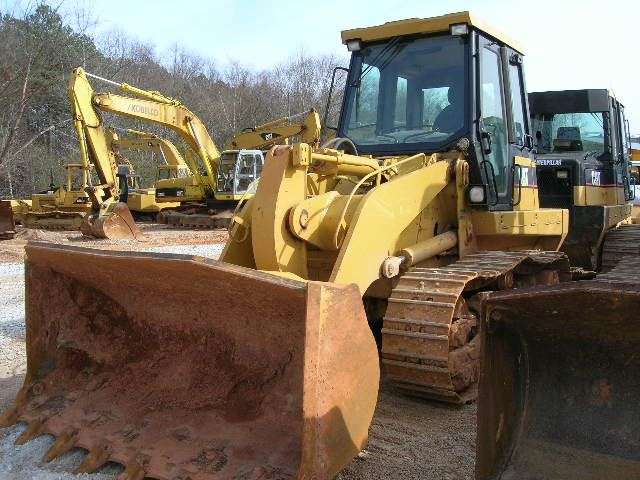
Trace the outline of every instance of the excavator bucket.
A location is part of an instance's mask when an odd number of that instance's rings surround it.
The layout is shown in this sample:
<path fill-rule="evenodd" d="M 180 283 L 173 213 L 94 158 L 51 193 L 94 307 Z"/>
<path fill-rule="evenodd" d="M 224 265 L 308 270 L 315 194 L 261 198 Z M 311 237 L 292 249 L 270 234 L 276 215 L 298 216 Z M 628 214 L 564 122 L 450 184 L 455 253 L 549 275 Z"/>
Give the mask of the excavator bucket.
<path fill-rule="evenodd" d="M 369 329 L 357 287 L 294 280 L 198 257 L 164 254 L 111 252 L 32 242 L 26 246 L 27 374 L 13 408 L 2 416 L 0 427 L 23 421 L 29 424 L 19 443 L 41 434 L 53 434 L 57 439 L 44 459 L 49 461 L 76 446 L 90 451 L 78 471 L 91 472 L 110 460 L 126 466 L 123 479 L 203 480 L 214 479 L 330 479 L 364 447 L 377 398 L 379 371 L 375 341 Z"/>
<path fill-rule="evenodd" d="M 15 234 L 15 225 L 11 203 L 8 201 L 0 201 L 0 240 L 9 239 L 14 238 Z"/>
<path fill-rule="evenodd" d="M 110 206 L 105 212 L 101 211 L 91 213 L 85 216 L 80 226 L 80 229 L 83 235 L 97 238 L 116 239 L 137 239 L 141 238 L 142 234 L 136 224 L 132 214 L 125 202 L 119 202 Z"/>
<path fill-rule="evenodd" d="M 557 286 L 493 293 L 484 308 L 482 331 L 482 359 L 478 411 L 476 479 L 527 480 L 588 480 L 640 478 L 640 339 L 640 285 L 637 280 L 640 262 L 634 261 L 636 265 L 626 271 L 618 269 L 593 281 L 572 282 Z"/>

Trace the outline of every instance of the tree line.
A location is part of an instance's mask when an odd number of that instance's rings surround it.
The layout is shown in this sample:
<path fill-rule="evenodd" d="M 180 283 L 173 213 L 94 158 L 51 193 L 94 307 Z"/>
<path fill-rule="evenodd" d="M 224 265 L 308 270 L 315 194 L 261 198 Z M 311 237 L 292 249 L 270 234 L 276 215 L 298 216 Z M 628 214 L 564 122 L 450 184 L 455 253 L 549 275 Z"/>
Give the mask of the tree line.
<path fill-rule="evenodd" d="M 64 164 L 79 161 L 79 149 L 67 93 L 67 83 L 72 70 L 77 66 L 108 79 L 159 92 L 178 99 L 200 117 L 219 146 L 241 129 L 314 108 L 324 115 L 334 66 L 345 63 L 345 59 L 330 55 L 309 55 L 301 51 L 266 70 L 255 70 L 234 62 L 220 67 L 212 60 L 191 53 L 177 46 L 159 56 L 153 45 L 142 43 L 122 32 L 111 32 L 107 35 L 92 34 L 95 24 L 87 13 L 79 9 L 64 14 L 43 1 L 22 12 L 0 12 L 0 198 L 27 196 L 62 181 Z M 179 143 L 176 137 L 161 127 L 136 122 L 111 115 L 102 115 L 107 124 L 115 128 L 133 128 L 154 133 Z M 127 152 L 146 185 L 154 180 L 156 161 L 150 154 Z M 96 90 L 118 92 L 112 86 L 95 83 Z M 339 102 L 332 101 L 331 116 L 335 115 Z"/>

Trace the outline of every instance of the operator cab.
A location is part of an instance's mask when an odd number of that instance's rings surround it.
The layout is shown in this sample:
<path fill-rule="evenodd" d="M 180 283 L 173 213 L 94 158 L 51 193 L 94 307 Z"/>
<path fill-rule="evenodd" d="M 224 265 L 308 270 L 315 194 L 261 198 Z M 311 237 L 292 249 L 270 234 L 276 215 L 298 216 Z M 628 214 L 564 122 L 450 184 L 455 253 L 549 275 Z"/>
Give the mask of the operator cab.
<path fill-rule="evenodd" d="M 360 155 L 391 156 L 441 152 L 456 149 L 464 152 L 471 169 L 471 202 L 491 210 L 510 210 L 519 203 L 520 179 L 514 182 L 514 175 L 535 182 L 535 173 L 524 175 L 521 167 L 516 166 L 515 157 L 531 158 L 533 147 L 524 80 L 521 49 L 512 42 L 480 22 L 467 11 L 428 19 L 414 19 L 387 23 L 381 26 L 343 31 L 343 40 L 352 54 L 337 135 L 351 140 Z"/>
<path fill-rule="evenodd" d="M 184 178 L 188 178 L 191 176 L 191 172 L 188 166 L 184 165 L 159 165 L 157 168 L 157 176 L 156 180 L 168 180 Z"/>
<path fill-rule="evenodd" d="M 252 185 L 260 177 L 264 163 L 264 153 L 260 150 L 226 150 L 222 152 L 217 175 L 217 185 L 215 195 L 216 199 L 221 200 L 239 200 L 253 189 Z"/>
<path fill-rule="evenodd" d="M 538 92 L 529 94 L 532 123 L 537 143 L 536 161 L 541 206 L 552 208 L 571 208 L 576 205 L 620 204 L 633 198 L 630 177 L 630 148 L 628 126 L 624 112 L 624 106 L 605 89 L 586 89 L 581 90 Z M 597 200 L 596 189 L 618 189 L 624 194 L 608 196 L 611 200 Z"/>

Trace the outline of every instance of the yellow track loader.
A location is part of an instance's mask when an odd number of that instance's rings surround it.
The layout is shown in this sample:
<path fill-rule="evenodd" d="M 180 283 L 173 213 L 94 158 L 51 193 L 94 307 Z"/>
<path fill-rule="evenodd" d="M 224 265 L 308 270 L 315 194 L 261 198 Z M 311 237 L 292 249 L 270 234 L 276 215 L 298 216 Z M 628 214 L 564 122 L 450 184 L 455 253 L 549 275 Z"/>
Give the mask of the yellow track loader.
<path fill-rule="evenodd" d="M 633 185 L 631 181 L 629 132 L 622 104 L 606 90 L 559 91 L 530 94 L 533 120 L 538 132 L 540 154 L 536 157 L 542 205 L 566 208 L 570 210 L 570 233 L 562 247 L 574 265 L 588 271 L 599 270 L 603 272 L 590 281 L 571 282 L 560 289 L 549 287 L 527 288 L 490 294 L 483 308 L 481 332 L 482 360 L 478 413 L 476 476 L 478 480 L 502 479 L 535 480 L 597 480 L 607 478 L 640 478 L 640 417 L 637 406 L 640 384 L 638 376 L 640 333 L 632 313 L 640 307 L 640 226 L 630 222 Z"/>
<path fill-rule="evenodd" d="M 567 209 L 539 207 L 521 47 L 465 12 L 426 19 L 412 19 L 343 32 L 342 38 L 352 56 L 336 138 L 343 149 L 320 148 L 301 143 L 271 148 L 255 195 L 234 218 L 229 239 L 219 261 L 175 255 L 112 252 L 38 244 L 26 246 L 28 369 L 26 379 L 13 408 L 0 419 L 1 425 L 28 422 L 20 443 L 47 432 L 58 438 L 44 459 L 49 461 L 77 445 L 90 451 L 79 471 L 94 471 L 110 459 L 126 466 L 123 479 L 332 478 L 364 447 L 377 398 L 380 354 L 387 381 L 413 395 L 459 404 L 476 398 L 480 350 L 479 321 L 487 295 L 541 286 L 560 293 L 571 276 L 568 258 L 559 250 L 569 230 Z M 154 302 L 144 301 L 152 290 Z"/>
<path fill-rule="evenodd" d="M 570 232 L 561 249 L 569 256 L 572 265 L 593 271 L 610 269 L 618 263 L 619 259 L 610 249 L 603 251 L 603 242 L 607 238 L 611 241 L 611 235 L 606 235 L 617 225 L 631 217 L 633 192 L 628 128 L 623 104 L 604 88 L 530 93 L 529 98 L 533 128 L 536 132 L 538 154 L 536 158 L 541 207 L 567 208 L 570 213 Z M 623 224 L 613 235 L 620 235 L 623 230 L 636 227 Z"/>

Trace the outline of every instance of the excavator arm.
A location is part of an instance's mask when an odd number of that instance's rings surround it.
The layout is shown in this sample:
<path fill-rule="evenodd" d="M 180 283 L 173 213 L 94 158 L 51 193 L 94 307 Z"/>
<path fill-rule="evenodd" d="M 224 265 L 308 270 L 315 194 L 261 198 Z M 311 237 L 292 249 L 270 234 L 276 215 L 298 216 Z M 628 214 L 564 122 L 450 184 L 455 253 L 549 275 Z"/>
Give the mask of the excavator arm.
<path fill-rule="evenodd" d="M 117 197 L 119 193 L 117 178 L 117 159 L 111 148 L 111 142 L 112 136 L 105 126 L 100 114 L 94 109 L 92 100 L 94 92 L 82 69 L 78 68 L 73 73 L 69 82 L 68 91 L 74 118 L 74 124 L 79 141 L 81 162 L 87 169 L 92 164 L 106 193 L 104 200 Z"/>
<path fill-rule="evenodd" d="M 228 142 L 224 145 L 226 150 L 239 149 L 258 149 L 265 150 L 280 144 L 287 144 L 292 137 L 299 136 L 299 142 L 317 146 L 320 139 L 321 127 L 319 114 L 313 109 L 303 113 L 277 119 L 264 124 L 248 128 L 237 134 Z"/>
<path fill-rule="evenodd" d="M 89 185 L 85 189 L 91 200 L 93 211 L 83 218 L 80 229 L 84 235 L 100 238 L 137 238 L 140 233 L 126 204 L 118 201 L 121 192 L 118 180 L 118 164 L 116 155 L 112 148 L 114 134 L 106 128 L 100 115 L 93 105 L 94 91 L 83 70 L 79 68 L 73 72 L 69 82 L 68 92 L 72 107 L 75 128 L 78 136 L 81 156 L 81 163 L 86 167 L 93 165 L 101 183 L 99 186 Z"/>
<path fill-rule="evenodd" d="M 154 152 L 159 154 L 164 164 L 174 167 L 180 167 L 189 168 L 183 157 L 174 144 L 167 140 L 150 133 L 131 129 L 128 129 L 129 136 L 114 138 L 112 142 L 112 148 L 117 151 L 124 150 L 137 150 Z"/>
<path fill-rule="evenodd" d="M 149 122 L 164 126 L 176 132 L 202 159 L 206 173 L 206 178 L 198 177 L 207 182 L 206 189 L 215 191 L 218 164 L 220 159 L 220 152 L 208 132 L 202 121 L 179 101 L 163 95 L 157 92 L 143 90 L 124 83 L 120 84 L 89 74 L 78 68 L 75 72 L 86 79 L 87 75 L 117 85 L 122 92 L 134 95 L 130 97 L 111 93 L 94 93 L 91 98 L 93 107 L 103 111 L 126 117 Z M 197 176 L 197 172 L 192 172 Z"/>

